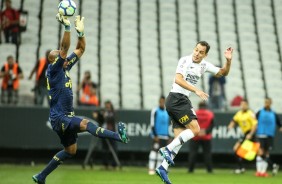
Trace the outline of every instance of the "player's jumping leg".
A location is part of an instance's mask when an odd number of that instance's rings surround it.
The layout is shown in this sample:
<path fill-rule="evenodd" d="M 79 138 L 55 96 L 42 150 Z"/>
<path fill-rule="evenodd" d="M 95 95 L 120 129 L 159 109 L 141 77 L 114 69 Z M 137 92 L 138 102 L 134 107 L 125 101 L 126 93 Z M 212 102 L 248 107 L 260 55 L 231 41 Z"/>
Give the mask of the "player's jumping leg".
<path fill-rule="evenodd" d="M 45 180 L 47 176 L 61 164 L 63 163 L 63 161 L 70 158 L 75 154 L 76 150 L 76 144 L 74 144 L 57 153 L 51 160 L 45 168 L 40 173 L 33 176 L 32 179 L 33 179 L 35 183 L 41 184 L 45 184 Z M 70 154 L 71 153 L 73 154 Z"/>
<path fill-rule="evenodd" d="M 177 154 L 179 149 L 181 148 L 183 144 L 192 138 L 199 133 L 200 129 L 197 120 L 193 119 L 189 124 L 185 125 L 186 129 L 185 130 L 181 129 L 174 129 L 174 131 L 176 131 L 174 140 L 168 145 L 164 148 L 162 148 L 161 147 L 160 152 L 169 165 L 174 165 L 173 159 L 172 157 L 173 153 L 175 153 Z M 180 147 L 180 148 L 177 147 L 181 146 Z"/>
<path fill-rule="evenodd" d="M 171 183 L 168 177 L 168 169 L 169 165 L 165 159 L 164 159 L 161 165 L 158 168 L 157 167 L 155 171 L 156 173 L 161 179 L 163 181 L 167 184 L 170 184 Z M 173 160 L 178 152 L 180 150 L 181 146 L 176 147 L 173 151 L 172 158 L 172 160 Z"/>
<path fill-rule="evenodd" d="M 118 124 L 118 133 L 99 127 L 93 123 L 88 121 L 89 120 L 83 119 L 80 124 L 80 130 L 83 131 L 87 131 L 93 135 L 100 138 L 107 138 L 115 140 L 120 142 L 127 143 L 128 143 L 129 140 L 127 136 L 126 129 L 124 123 L 120 122 Z"/>
<path fill-rule="evenodd" d="M 167 170 L 166 170 L 161 166 L 156 169 L 156 173 L 161 179 L 165 184 L 171 184 L 171 182 L 168 177 L 168 174 Z"/>

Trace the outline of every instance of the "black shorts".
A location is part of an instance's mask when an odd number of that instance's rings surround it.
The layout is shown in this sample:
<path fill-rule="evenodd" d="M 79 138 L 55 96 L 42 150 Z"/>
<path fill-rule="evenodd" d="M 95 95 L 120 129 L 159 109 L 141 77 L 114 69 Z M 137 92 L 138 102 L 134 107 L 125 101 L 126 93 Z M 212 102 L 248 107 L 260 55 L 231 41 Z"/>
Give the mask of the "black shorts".
<path fill-rule="evenodd" d="M 71 145 L 76 143 L 77 139 L 77 133 L 80 132 L 79 126 L 82 119 L 78 117 L 74 116 L 72 117 L 64 116 L 59 120 L 55 121 L 51 121 L 51 124 L 54 131 L 56 132 L 60 139 L 61 143 L 64 147 L 67 147 Z"/>
<path fill-rule="evenodd" d="M 171 119 L 173 124 L 173 128 L 185 128 L 185 125 L 189 124 L 193 119 L 197 119 L 197 117 L 195 111 L 194 111 L 190 101 L 186 95 L 180 93 L 176 93 L 170 92 L 167 98 L 166 99 L 166 109 Z"/>
<path fill-rule="evenodd" d="M 273 146 L 273 137 L 267 137 L 263 138 L 259 137 L 258 139 L 260 143 L 260 149 L 261 147 L 264 151 L 268 151 L 272 150 Z"/>

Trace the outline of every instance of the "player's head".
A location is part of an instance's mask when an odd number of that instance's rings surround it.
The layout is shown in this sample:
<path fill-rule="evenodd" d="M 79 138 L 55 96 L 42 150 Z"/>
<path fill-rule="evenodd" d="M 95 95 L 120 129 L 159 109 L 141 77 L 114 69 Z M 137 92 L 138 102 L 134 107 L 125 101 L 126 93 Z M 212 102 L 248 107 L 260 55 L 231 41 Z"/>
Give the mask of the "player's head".
<path fill-rule="evenodd" d="M 60 51 L 58 50 L 53 50 L 49 53 L 48 58 L 49 62 L 52 63 L 54 62 L 59 55 Z M 63 68 L 66 68 L 68 64 L 68 62 L 66 59 L 63 65 Z"/>
<path fill-rule="evenodd" d="M 6 8 L 10 8 L 11 6 L 11 0 L 5 0 L 5 4 Z"/>
<path fill-rule="evenodd" d="M 271 98 L 267 97 L 265 99 L 265 103 L 264 107 L 267 109 L 270 109 L 271 108 L 272 100 Z"/>
<path fill-rule="evenodd" d="M 84 75 L 85 79 L 90 80 L 91 78 L 91 73 L 88 69 L 87 71 L 85 71 Z"/>
<path fill-rule="evenodd" d="M 198 104 L 198 108 L 201 109 L 207 109 L 207 103 L 203 101 L 202 101 Z"/>
<path fill-rule="evenodd" d="M 111 101 L 110 100 L 106 100 L 108 101 L 105 101 L 104 106 L 105 104 L 105 109 L 109 111 L 114 111 L 114 107 Z"/>
<path fill-rule="evenodd" d="M 245 111 L 248 110 L 249 107 L 247 99 L 243 99 L 241 102 L 240 107 L 241 105 L 241 110 Z"/>
<path fill-rule="evenodd" d="M 53 50 L 49 53 L 48 58 L 49 62 L 52 63 L 56 60 L 55 59 L 59 56 L 59 52 L 61 51 L 58 50 Z"/>
<path fill-rule="evenodd" d="M 159 107 L 163 109 L 165 108 L 165 97 L 162 95 L 159 100 Z"/>
<path fill-rule="evenodd" d="M 207 55 L 209 51 L 210 47 L 210 45 L 205 41 L 199 41 L 196 45 L 193 51 L 193 62 L 200 63 Z"/>
<path fill-rule="evenodd" d="M 7 62 L 9 66 L 13 66 L 14 62 L 14 60 L 13 56 L 9 55 L 7 58 Z"/>

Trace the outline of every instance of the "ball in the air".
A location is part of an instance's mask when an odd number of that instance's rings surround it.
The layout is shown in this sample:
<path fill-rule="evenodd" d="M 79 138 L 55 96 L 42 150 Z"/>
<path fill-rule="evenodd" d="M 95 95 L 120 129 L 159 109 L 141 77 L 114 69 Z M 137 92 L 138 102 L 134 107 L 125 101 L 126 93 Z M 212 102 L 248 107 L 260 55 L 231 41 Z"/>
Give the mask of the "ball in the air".
<path fill-rule="evenodd" d="M 58 12 L 64 16 L 73 16 L 76 10 L 76 5 L 74 1 L 70 0 L 63 0 L 59 3 L 58 8 Z"/>

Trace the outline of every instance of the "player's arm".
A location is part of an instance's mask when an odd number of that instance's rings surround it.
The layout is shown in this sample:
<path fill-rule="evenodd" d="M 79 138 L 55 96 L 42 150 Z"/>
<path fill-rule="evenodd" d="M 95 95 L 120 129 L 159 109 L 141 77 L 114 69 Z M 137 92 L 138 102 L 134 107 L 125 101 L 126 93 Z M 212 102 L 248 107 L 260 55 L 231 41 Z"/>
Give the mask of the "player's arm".
<path fill-rule="evenodd" d="M 19 79 L 23 79 L 24 77 L 22 70 L 19 66 L 18 68 L 18 74 L 17 78 Z"/>
<path fill-rule="evenodd" d="M 156 112 L 156 108 L 154 108 L 154 110 L 153 108 L 151 112 L 150 123 L 151 127 L 152 135 L 154 138 L 154 140 L 157 136 L 156 129 L 155 131 L 155 126 Z"/>
<path fill-rule="evenodd" d="M 251 139 L 256 132 L 257 128 L 257 124 L 253 125 L 253 126 L 250 132 L 250 134 L 249 132 L 246 138 L 248 139 Z"/>
<path fill-rule="evenodd" d="M 209 134 L 212 133 L 212 130 L 214 126 L 214 118 L 212 118 L 211 122 L 207 129 L 205 129 L 205 134 Z"/>
<path fill-rule="evenodd" d="M 215 76 L 218 77 L 227 76 L 230 70 L 232 58 L 233 48 L 229 47 L 229 49 L 228 47 L 224 53 L 226 60 L 225 64 L 224 65 Z"/>
<path fill-rule="evenodd" d="M 5 67 L 3 66 L 0 72 L 0 78 L 2 78 L 7 75 L 9 75 L 9 72 L 7 71 L 5 71 Z"/>
<path fill-rule="evenodd" d="M 228 126 L 228 130 L 229 130 L 235 127 L 236 123 L 234 120 L 231 120 L 231 121 Z"/>
<path fill-rule="evenodd" d="M 251 139 L 256 132 L 257 128 L 257 120 L 254 114 L 252 114 L 250 118 L 250 119 L 252 126 L 251 130 L 250 131 L 246 137 L 247 139 Z"/>
<path fill-rule="evenodd" d="M 60 47 L 60 53 L 59 53 L 61 57 L 61 58 L 65 59 L 67 57 L 67 53 L 69 49 L 70 45 L 70 34 L 71 26 L 70 22 L 67 18 L 67 17 L 64 16 L 59 13 L 56 16 L 57 20 L 63 25 L 65 26 L 65 30 L 63 36 Z"/>
<path fill-rule="evenodd" d="M 192 92 L 193 92 L 203 100 L 207 100 L 209 96 L 209 95 L 198 89 L 194 86 L 190 84 L 186 81 L 184 79 L 183 75 L 180 73 L 176 73 L 175 78 L 175 83 L 184 88 Z"/>
<path fill-rule="evenodd" d="M 228 130 L 229 130 L 235 127 L 238 121 L 238 115 L 239 117 L 238 113 L 238 111 L 234 116 L 233 118 L 230 122 L 228 126 Z"/>
<path fill-rule="evenodd" d="M 75 28 L 77 32 L 78 36 L 78 41 L 76 46 L 76 50 L 75 48 L 74 52 L 77 56 L 79 58 L 82 56 L 85 50 L 86 44 L 84 32 L 84 17 L 80 17 L 80 15 L 76 16 L 75 24 Z"/>
<path fill-rule="evenodd" d="M 282 132 L 282 125 L 279 117 L 277 113 L 275 113 L 276 123 L 276 124 L 279 128 L 279 131 Z"/>
<path fill-rule="evenodd" d="M 32 77 L 36 71 L 37 67 L 38 69 L 39 63 L 39 59 L 36 63 L 36 64 L 33 68 L 30 74 L 28 79 L 31 80 L 32 78 Z"/>

